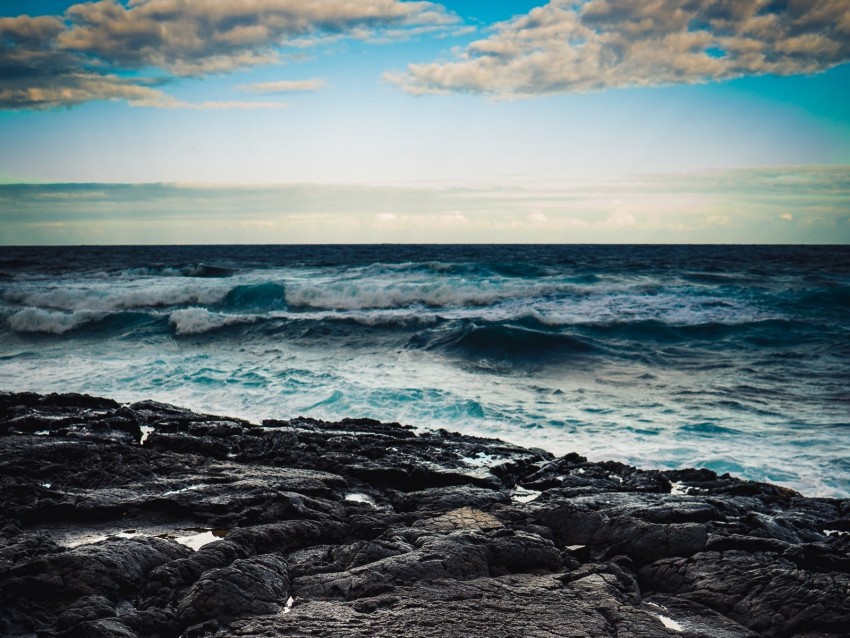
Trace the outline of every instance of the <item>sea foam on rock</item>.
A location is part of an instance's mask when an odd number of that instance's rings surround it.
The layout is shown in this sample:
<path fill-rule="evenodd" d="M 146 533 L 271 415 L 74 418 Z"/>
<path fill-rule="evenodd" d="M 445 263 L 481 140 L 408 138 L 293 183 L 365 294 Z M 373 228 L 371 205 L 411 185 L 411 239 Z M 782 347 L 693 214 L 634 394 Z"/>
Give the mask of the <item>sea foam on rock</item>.
<path fill-rule="evenodd" d="M 634 636 L 839 638 L 850 628 L 850 502 L 808 498 L 778 486 L 742 481 L 705 470 L 645 471 L 618 463 L 592 463 L 575 453 L 558 458 L 498 441 L 358 419 L 332 423 L 302 418 L 266 422 L 261 426 L 151 402 L 126 405 L 85 395 L 0 394 L 0 636 L 134 637 L 315 635 L 334 636 Z M 195 551 L 179 542 L 189 531 L 209 541 Z"/>

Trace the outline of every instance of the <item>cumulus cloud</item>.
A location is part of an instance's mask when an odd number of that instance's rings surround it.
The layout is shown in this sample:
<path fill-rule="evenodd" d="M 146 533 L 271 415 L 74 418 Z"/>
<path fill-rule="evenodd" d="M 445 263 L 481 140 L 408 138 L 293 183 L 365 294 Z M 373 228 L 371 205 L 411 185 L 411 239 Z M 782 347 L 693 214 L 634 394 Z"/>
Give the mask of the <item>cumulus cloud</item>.
<path fill-rule="evenodd" d="M 765 74 L 791 75 L 820 72 L 850 59 L 850 0 L 553 0 L 514 19 L 494 25 L 492 34 L 458 52 L 456 60 L 409 65 L 405 72 L 385 74 L 385 79 L 414 94 L 462 92 L 486 94 L 504 98 L 518 98 L 546 94 L 592 91 L 618 87 L 694 83 Z"/>
<path fill-rule="evenodd" d="M 0 18 L 0 109 L 48 108 L 102 99 L 118 99 L 141 105 L 174 106 L 152 83 L 176 77 L 201 76 L 277 62 L 284 47 L 324 36 L 369 39 L 385 33 L 398 34 L 453 25 L 457 18 L 432 2 L 388 0 L 245 0 L 241 2 L 221 2 L 217 0 L 101 0 L 71 5 L 62 16 Z"/>

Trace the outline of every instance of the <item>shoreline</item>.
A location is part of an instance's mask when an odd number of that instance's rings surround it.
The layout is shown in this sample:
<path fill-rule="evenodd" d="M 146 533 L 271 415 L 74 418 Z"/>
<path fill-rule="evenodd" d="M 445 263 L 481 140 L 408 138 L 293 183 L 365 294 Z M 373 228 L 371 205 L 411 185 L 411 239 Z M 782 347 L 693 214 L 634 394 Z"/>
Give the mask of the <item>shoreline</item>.
<path fill-rule="evenodd" d="M 789 489 L 700 470 L 643 470 L 615 462 L 591 462 L 574 453 L 559 457 L 495 440 L 354 418 L 334 423 L 310 419 L 268 420 L 259 425 L 147 401 L 126 405 L 86 395 L 0 394 L 0 499 L 0 634 L 11 636 L 218 636 L 305 635 L 321 630 L 327 636 L 586 635 L 773 636 L 839 638 L 850 620 L 850 501 L 802 496 Z"/>

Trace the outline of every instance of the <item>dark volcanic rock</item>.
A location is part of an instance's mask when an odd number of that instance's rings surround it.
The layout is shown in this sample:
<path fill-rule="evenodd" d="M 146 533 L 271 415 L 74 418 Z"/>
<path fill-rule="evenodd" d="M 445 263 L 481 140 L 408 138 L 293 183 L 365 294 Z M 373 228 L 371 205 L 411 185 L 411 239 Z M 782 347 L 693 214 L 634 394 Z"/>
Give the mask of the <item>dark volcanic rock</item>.
<path fill-rule="evenodd" d="M 268 554 L 245 559 L 236 560 L 226 567 L 206 571 L 190 589 L 178 606 L 178 614 L 181 624 L 186 627 L 205 621 L 231 621 L 235 618 L 274 614 L 282 610 L 290 595 L 290 581 L 285 560 L 277 555 Z"/>
<path fill-rule="evenodd" d="M 0 636 L 136 637 L 271 636 L 583 636 L 719 638 L 834 638 L 847 635 L 850 620 L 850 502 L 805 498 L 784 488 L 719 476 L 707 470 L 645 471 L 618 463 L 593 463 L 575 453 L 556 459 L 545 452 L 443 431 L 417 433 L 410 427 L 357 418 L 334 423 L 301 418 L 252 424 L 147 401 L 126 406 L 86 395 L 0 394 Z"/>

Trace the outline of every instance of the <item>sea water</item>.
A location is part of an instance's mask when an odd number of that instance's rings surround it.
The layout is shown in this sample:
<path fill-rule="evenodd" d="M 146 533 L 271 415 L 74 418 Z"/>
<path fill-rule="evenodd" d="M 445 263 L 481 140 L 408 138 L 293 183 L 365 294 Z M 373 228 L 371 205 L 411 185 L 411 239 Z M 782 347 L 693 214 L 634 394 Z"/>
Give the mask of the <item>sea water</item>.
<path fill-rule="evenodd" d="M 258 420 L 303 415 L 326 419 L 365 417 L 499 438 L 561 454 L 576 451 L 594 460 L 614 459 L 647 468 L 702 467 L 789 486 L 810 495 L 849 496 L 850 484 L 850 247 L 658 246 L 195 246 L 183 247 L 0 248 L 0 390 L 91 393 L 127 402 L 150 398 L 203 411 Z"/>

